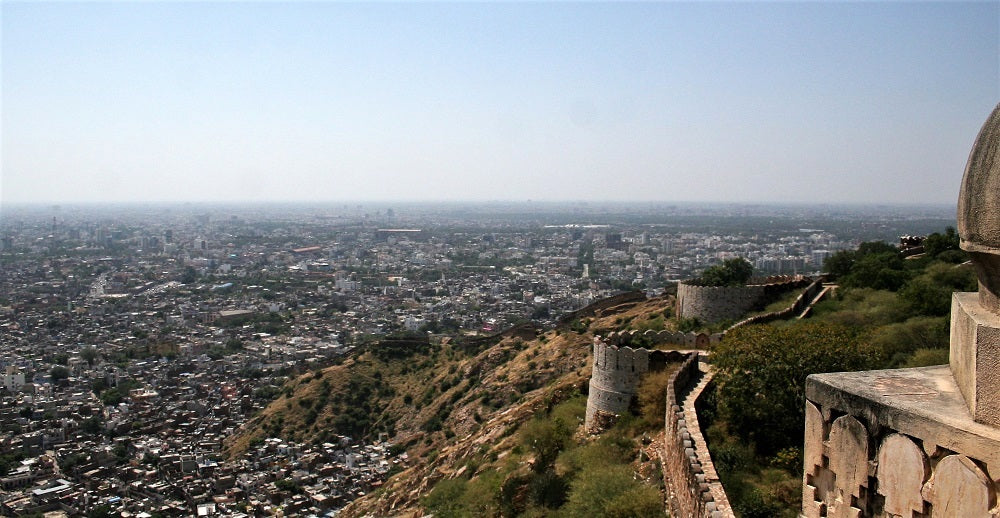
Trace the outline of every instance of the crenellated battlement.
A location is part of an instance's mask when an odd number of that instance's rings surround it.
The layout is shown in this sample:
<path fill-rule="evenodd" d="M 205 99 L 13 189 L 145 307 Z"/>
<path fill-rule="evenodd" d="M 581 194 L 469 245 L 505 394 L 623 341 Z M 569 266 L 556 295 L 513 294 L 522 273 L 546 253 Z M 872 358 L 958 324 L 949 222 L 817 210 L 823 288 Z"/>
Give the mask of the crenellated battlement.
<path fill-rule="evenodd" d="M 671 331 L 667 330 L 659 331 L 648 330 L 644 331 L 632 330 L 615 331 L 608 334 L 604 339 L 609 344 L 617 346 L 631 346 L 638 343 L 648 346 L 652 346 L 668 344 L 687 349 L 702 349 L 720 342 L 725 333 L 715 333 L 711 334 L 703 333 Z"/>

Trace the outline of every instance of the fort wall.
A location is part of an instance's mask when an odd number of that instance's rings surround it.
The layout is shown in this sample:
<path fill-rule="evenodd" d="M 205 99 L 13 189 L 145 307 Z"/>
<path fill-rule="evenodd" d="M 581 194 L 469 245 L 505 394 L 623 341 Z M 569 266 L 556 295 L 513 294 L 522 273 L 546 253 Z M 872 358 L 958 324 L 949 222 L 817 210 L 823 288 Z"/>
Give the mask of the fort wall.
<path fill-rule="evenodd" d="M 691 280 L 678 284 L 677 299 L 677 315 L 682 318 L 695 318 L 707 323 L 736 319 L 750 311 L 761 309 L 788 291 L 804 287 L 810 284 L 810 280 L 802 276 L 780 276 L 766 278 L 744 286 L 701 286 Z"/>
<path fill-rule="evenodd" d="M 560 323 L 567 324 L 579 318 L 590 317 L 597 315 L 600 311 L 620 305 L 628 303 L 639 302 L 646 300 L 645 294 L 640 291 L 631 291 L 598 300 L 582 308 L 564 315 L 560 319 Z"/>
<path fill-rule="evenodd" d="M 704 349 L 721 341 L 725 333 L 715 333 L 711 334 L 703 333 L 671 331 L 667 330 L 659 331 L 648 330 L 644 331 L 630 330 L 628 331 L 617 331 L 609 333 L 605 339 L 607 343 L 618 346 L 630 346 L 635 347 L 640 345 L 647 347 L 666 344 L 675 345 L 683 349 Z"/>
<path fill-rule="evenodd" d="M 596 337 L 593 346 L 593 366 L 587 405 L 585 427 L 590 433 L 597 433 L 611 426 L 619 414 L 629 411 L 643 374 L 665 368 L 668 363 L 679 363 L 680 367 L 670 378 L 666 395 L 665 436 L 660 458 L 670 495 L 669 504 L 671 516 L 729 518 L 734 516 L 726 494 L 716 471 L 698 422 L 696 403 L 712 378 L 712 371 L 702 360 L 707 353 L 703 350 L 724 340 L 725 333 L 704 333 L 644 330 L 611 332 L 604 338 Z M 821 278 L 813 281 L 799 277 L 755 285 L 766 299 L 805 285 L 804 290 L 790 306 L 779 311 L 748 318 L 731 327 L 727 331 L 741 326 L 803 316 L 825 292 Z M 685 349 L 699 349 L 703 351 L 673 351 L 651 350 L 641 346 L 669 344 Z M 625 302 L 617 300 L 601 307 L 610 308 Z"/>
<path fill-rule="evenodd" d="M 665 431 L 661 462 L 670 495 L 669 504 L 671 516 L 730 518 L 734 515 L 727 496 L 715 469 L 697 417 L 696 404 L 712 376 L 711 372 L 702 361 L 705 353 L 690 353 L 670 381 L 667 391 L 667 409 L 665 417 Z"/>
<path fill-rule="evenodd" d="M 732 330 L 747 325 L 768 323 L 769 322 L 807 315 L 813 304 L 819 300 L 821 294 L 825 294 L 823 283 L 824 279 L 822 277 L 817 279 L 807 286 L 805 290 L 801 293 L 791 305 L 781 310 L 753 316 L 745 319 L 728 328 L 727 331 Z"/>
<path fill-rule="evenodd" d="M 708 367 L 700 361 L 705 353 L 696 351 L 663 351 L 612 345 L 598 338 L 594 341 L 594 363 L 587 404 L 585 428 L 591 433 L 598 433 L 611 426 L 618 415 L 628 412 L 643 374 L 663 369 L 669 364 L 680 364 L 670 378 L 667 386 L 664 442 L 660 459 L 670 494 L 669 505 L 672 516 L 727 518 L 733 516 L 723 487 L 720 482 L 698 422 L 695 405 L 711 377 Z"/>

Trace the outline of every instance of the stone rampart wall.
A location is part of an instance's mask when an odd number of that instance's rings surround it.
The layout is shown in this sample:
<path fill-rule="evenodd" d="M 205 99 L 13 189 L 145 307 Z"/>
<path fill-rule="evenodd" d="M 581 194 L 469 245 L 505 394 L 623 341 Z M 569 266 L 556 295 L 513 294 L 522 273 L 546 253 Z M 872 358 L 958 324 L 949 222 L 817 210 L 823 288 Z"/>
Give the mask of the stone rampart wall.
<path fill-rule="evenodd" d="M 723 340 L 725 333 L 706 334 L 701 332 L 649 331 L 623 331 L 610 333 L 605 339 L 595 338 L 593 370 L 587 404 L 586 427 L 589 432 L 597 432 L 613 423 L 615 416 L 628 411 L 643 373 L 664 367 L 668 362 L 682 364 L 669 380 L 662 464 L 671 492 L 670 509 L 673 516 L 729 518 L 734 516 L 724 489 L 717 475 L 699 425 L 695 405 L 711 376 L 709 368 L 701 369 L 698 352 L 658 351 L 641 348 L 633 345 L 675 344 L 682 347 L 704 349 Z M 821 278 L 814 281 L 798 277 L 778 279 L 774 282 L 754 285 L 757 293 L 766 298 L 777 297 L 791 289 L 807 286 L 792 305 L 780 311 L 748 319 L 730 328 L 800 315 L 823 289 Z"/>
<path fill-rule="evenodd" d="M 793 318 L 803 313 L 810 305 L 819 293 L 823 291 L 823 278 L 819 278 L 812 282 L 796 299 L 790 306 L 778 311 L 757 315 L 748 318 L 741 321 L 726 330 L 729 331 L 747 325 L 768 323 L 773 321 Z"/>
<path fill-rule="evenodd" d="M 678 285 L 677 300 L 677 314 L 682 318 L 696 318 L 703 322 L 708 323 L 737 318 L 754 308 L 763 297 L 764 291 L 763 286 L 735 286 L 711 287 L 682 283 Z"/>
<path fill-rule="evenodd" d="M 617 415 L 627 412 L 638 387 L 642 374 L 662 369 L 669 363 L 680 361 L 682 354 L 675 351 L 654 351 L 640 348 L 622 347 L 608 344 L 602 340 L 595 339 L 593 347 L 593 364 L 592 375 L 589 386 L 585 425 L 588 430 L 598 431 Z"/>
<path fill-rule="evenodd" d="M 696 318 L 706 323 L 737 319 L 749 311 L 762 308 L 775 300 L 788 291 L 809 285 L 810 280 L 802 276 L 788 276 L 784 277 L 770 277 L 745 286 L 700 286 L 691 281 L 683 282 L 678 285 L 677 298 L 677 315 L 683 318 Z"/>
<path fill-rule="evenodd" d="M 596 301 L 591 304 L 580 309 L 566 314 L 560 317 L 560 323 L 567 324 L 578 318 L 582 318 L 596 315 L 599 311 L 623 304 L 633 302 L 640 302 L 646 300 L 645 294 L 640 291 L 631 291 L 609 297 Z"/>
<path fill-rule="evenodd" d="M 513 337 L 518 337 L 524 340 L 530 340 L 536 337 L 540 328 L 535 322 L 525 322 L 511 326 L 494 334 L 471 337 L 464 337 L 459 340 L 462 346 L 468 348 L 478 347 L 498 342 L 504 338 Z"/>
<path fill-rule="evenodd" d="M 638 344 L 648 347 L 665 344 L 676 345 L 686 349 L 704 349 L 710 345 L 718 344 L 722 339 L 724 333 L 715 333 L 711 334 L 690 332 L 686 333 L 666 330 L 660 331 L 648 330 L 644 331 L 632 330 L 630 331 L 617 331 L 609 333 L 605 341 L 610 344 L 621 346 L 634 346 Z"/>
<path fill-rule="evenodd" d="M 667 485 L 670 489 L 670 510 L 672 516 L 727 518 L 734 517 L 724 489 L 719 480 L 698 423 L 695 407 L 695 403 L 710 379 L 710 374 L 703 373 L 699 368 L 699 353 L 690 353 L 672 378 L 668 387 L 662 464 Z"/>

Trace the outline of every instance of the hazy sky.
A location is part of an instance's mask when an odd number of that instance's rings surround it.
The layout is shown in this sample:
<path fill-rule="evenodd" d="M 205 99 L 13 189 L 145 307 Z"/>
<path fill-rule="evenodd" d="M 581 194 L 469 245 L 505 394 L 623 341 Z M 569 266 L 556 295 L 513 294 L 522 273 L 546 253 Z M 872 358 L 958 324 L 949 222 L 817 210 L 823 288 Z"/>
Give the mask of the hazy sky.
<path fill-rule="evenodd" d="M 250 3 L 25 3 L 2 1 L 2 201 L 417 200 L 605 200 L 893 202 L 955 203 L 963 168 L 976 133 L 1000 97 L 1000 2 L 972 3 L 336 3 L 332 2 Z"/>

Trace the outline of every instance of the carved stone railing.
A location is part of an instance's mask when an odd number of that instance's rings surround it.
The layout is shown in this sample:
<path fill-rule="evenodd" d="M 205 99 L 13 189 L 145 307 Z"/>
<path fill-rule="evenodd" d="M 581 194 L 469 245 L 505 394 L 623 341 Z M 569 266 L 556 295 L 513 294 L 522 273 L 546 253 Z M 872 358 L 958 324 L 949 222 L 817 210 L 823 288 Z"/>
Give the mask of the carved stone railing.
<path fill-rule="evenodd" d="M 932 516 L 965 517 L 998 517 L 996 476 L 1000 473 L 1000 430 L 974 421 L 948 366 L 814 375 L 807 380 L 807 390 L 802 517 L 899 516 L 909 518 Z"/>

